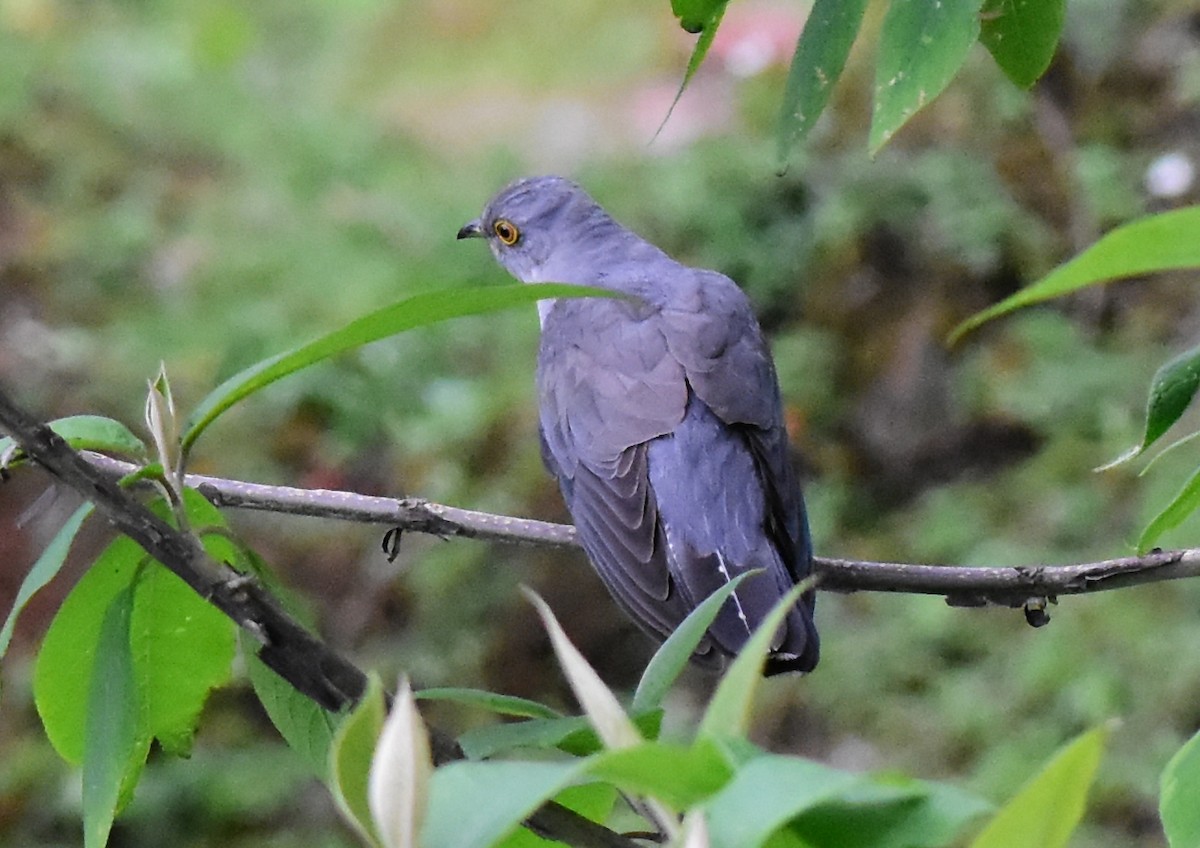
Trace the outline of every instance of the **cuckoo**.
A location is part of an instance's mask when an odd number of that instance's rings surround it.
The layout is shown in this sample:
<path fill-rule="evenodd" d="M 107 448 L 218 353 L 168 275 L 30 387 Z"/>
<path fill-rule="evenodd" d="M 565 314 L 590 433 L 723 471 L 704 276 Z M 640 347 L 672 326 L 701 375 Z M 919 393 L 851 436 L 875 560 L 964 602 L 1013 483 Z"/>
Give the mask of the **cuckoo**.
<path fill-rule="evenodd" d="M 522 179 L 501 190 L 479 216 L 458 230 L 458 238 L 484 238 L 498 262 L 519 281 L 601 286 L 626 296 L 540 300 L 541 337 L 536 370 L 542 457 L 558 483 L 584 551 L 616 603 L 644 630 L 661 641 L 711 592 L 738 575 L 756 569 L 725 603 L 692 658 L 701 664 L 718 665 L 737 652 L 780 597 L 811 572 L 811 544 L 803 500 L 792 461 L 773 360 L 748 298 L 732 280 L 718 272 L 685 266 L 614 220 L 579 185 L 557 176 Z M 771 642 L 764 672 L 809 671 L 818 663 L 819 643 L 813 620 L 814 598 L 810 591 L 792 608 Z"/>

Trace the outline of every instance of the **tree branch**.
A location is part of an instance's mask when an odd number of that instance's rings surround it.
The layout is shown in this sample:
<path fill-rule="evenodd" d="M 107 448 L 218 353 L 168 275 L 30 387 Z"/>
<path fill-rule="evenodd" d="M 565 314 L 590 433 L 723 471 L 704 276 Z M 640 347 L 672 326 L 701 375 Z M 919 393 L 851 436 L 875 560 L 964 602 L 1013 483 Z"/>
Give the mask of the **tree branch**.
<path fill-rule="evenodd" d="M 504 542 L 522 542 L 554 547 L 572 547 L 576 545 L 574 528 L 569 525 L 499 515 L 447 506 L 418 498 L 396 499 L 363 495 L 346 491 L 275 486 L 188 473 L 184 482 L 202 493 L 214 505 L 313 517 L 330 518 L 362 523 L 372 523 L 445 537 L 461 537 Z M 120 478 L 136 470 L 137 465 L 85 450 L 82 455 L 100 471 L 112 478 Z"/>
<path fill-rule="evenodd" d="M 133 467 L 120 464 L 125 471 L 91 453 L 86 459 L 44 424 L 17 406 L 0 386 L 0 422 L 29 457 L 63 483 L 94 503 L 99 511 L 121 531 L 261 643 L 258 656 L 294 688 L 327 710 L 338 711 L 355 704 L 366 689 L 366 675 L 295 621 L 257 581 L 211 559 L 196 537 L 170 526 L 117 485 L 117 480 Z M 633 841 L 551 801 L 531 815 L 525 825 L 538 834 L 584 848 L 638 848 Z M 456 741 L 446 733 L 430 727 L 433 760 L 440 765 L 464 757 Z"/>
<path fill-rule="evenodd" d="M 1030 603 L 1063 595 L 1090 593 L 1155 582 L 1200 576 L 1200 549 L 1184 549 L 1082 564 L 966 567 L 866 561 L 819 557 L 814 562 L 822 590 L 845 592 L 870 591 L 942 595 L 954 606 L 981 606 L 989 603 L 1029 609 Z M 200 490 L 214 505 L 379 524 L 433 535 L 561 547 L 577 546 L 572 526 L 461 509 L 416 498 L 390 499 L 341 491 L 271 486 L 200 475 L 187 475 L 185 483 Z M 133 472 L 135 466 L 99 454 L 86 453 L 87 461 L 112 478 Z"/>

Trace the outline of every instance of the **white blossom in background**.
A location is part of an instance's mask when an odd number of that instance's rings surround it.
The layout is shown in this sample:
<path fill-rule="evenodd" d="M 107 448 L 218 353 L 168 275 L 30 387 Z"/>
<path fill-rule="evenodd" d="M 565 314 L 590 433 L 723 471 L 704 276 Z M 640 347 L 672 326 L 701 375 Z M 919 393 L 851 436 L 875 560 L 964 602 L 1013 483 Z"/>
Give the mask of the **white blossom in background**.
<path fill-rule="evenodd" d="M 1191 158 L 1183 151 L 1174 151 L 1157 156 L 1147 169 L 1144 179 L 1146 189 L 1153 197 L 1161 199 L 1173 199 L 1185 195 L 1195 184 L 1196 168 Z"/>

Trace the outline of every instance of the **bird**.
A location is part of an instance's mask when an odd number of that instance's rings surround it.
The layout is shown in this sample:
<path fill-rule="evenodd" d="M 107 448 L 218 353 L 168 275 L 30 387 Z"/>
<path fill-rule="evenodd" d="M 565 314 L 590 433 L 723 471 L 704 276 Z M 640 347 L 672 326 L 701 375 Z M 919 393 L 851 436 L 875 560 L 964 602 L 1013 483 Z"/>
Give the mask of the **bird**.
<path fill-rule="evenodd" d="M 616 603 L 645 632 L 661 642 L 710 594 L 739 575 L 757 569 L 725 602 L 691 657 L 699 665 L 718 669 L 736 655 L 779 599 L 812 572 L 812 546 L 803 497 L 793 464 L 774 361 L 749 299 L 734 281 L 719 272 L 685 266 L 613 219 L 580 185 L 557 175 L 519 179 L 495 194 L 478 217 L 458 229 L 457 239 L 485 239 L 498 263 L 520 282 L 573 284 L 611 290 L 624 296 L 540 299 L 540 336 L 536 374 L 540 444 L 543 463 L 556 479 L 583 550 Z M 814 620 L 815 599 L 811 589 L 789 610 L 764 659 L 763 673 L 810 672 L 819 660 L 819 639 Z"/>

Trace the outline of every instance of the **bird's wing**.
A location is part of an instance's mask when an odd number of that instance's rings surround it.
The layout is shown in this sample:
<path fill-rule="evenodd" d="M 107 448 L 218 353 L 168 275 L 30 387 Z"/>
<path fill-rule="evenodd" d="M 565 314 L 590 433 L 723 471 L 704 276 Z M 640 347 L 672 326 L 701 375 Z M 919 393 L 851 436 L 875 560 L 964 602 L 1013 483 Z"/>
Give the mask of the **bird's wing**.
<path fill-rule="evenodd" d="M 662 308 L 662 327 L 670 353 L 684 367 L 688 381 L 696 393 L 721 420 L 730 424 L 750 424 L 766 430 L 781 425 L 781 407 L 776 376 L 769 349 L 746 296 L 732 280 L 716 272 L 688 269 Z"/>
<path fill-rule="evenodd" d="M 657 504 L 648 474 L 647 443 L 674 430 L 683 418 L 688 392 L 682 367 L 670 353 L 652 310 L 622 300 L 559 300 L 543 327 L 538 369 L 541 439 L 547 467 L 556 476 L 586 552 L 615 599 L 640 625 L 664 639 L 690 611 L 693 603 L 673 585 Z M 706 641 L 699 652 L 712 652 Z"/>
<path fill-rule="evenodd" d="M 687 381 L 705 409 L 689 413 L 672 446 L 653 446 L 652 463 L 675 462 L 683 485 L 691 487 L 691 493 L 674 495 L 691 510 L 711 513 L 724 527 L 722 539 L 706 539 L 691 528 L 694 563 L 680 562 L 676 568 L 682 575 L 693 574 L 694 592 L 702 596 L 716 587 L 709 584 L 753 567 L 767 567 L 774 580 L 751 580 L 737 593 L 752 625 L 786 589 L 811 573 L 811 546 L 802 498 L 791 460 L 776 375 L 768 347 L 746 296 L 731 280 L 714 272 L 694 271 L 662 310 L 662 327 L 672 356 L 683 365 Z M 807 669 L 816 663 L 817 637 L 811 620 L 813 599 L 811 593 L 789 621 L 780 646 L 784 654 L 797 654 L 796 667 Z M 687 469 L 696 467 L 699 456 L 710 456 L 710 466 L 724 468 L 725 480 L 714 482 L 727 492 L 754 492 L 754 498 L 707 495 L 715 486 L 690 484 Z M 712 630 L 722 640 L 738 635 L 745 625 L 724 613 L 725 631 Z M 669 475 L 654 475 L 655 489 L 664 500 Z M 719 548 L 723 558 L 716 572 L 702 557 L 714 555 L 712 548 Z M 705 420 L 705 411 L 723 426 Z"/>
<path fill-rule="evenodd" d="M 745 294 L 728 278 L 715 272 L 697 270 L 689 277 L 690 283 L 662 312 L 663 333 L 673 358 L 682 364 L 689 386 L 719 420 L 737 432 L 752 458 L 767 497 L 768 521 L 779 537 L 785 559 L 797 580 L 809 574 L 809 543 L 802 499 L 790 456 L 778 383 L 770 351 Z"/>
<path fill-rule="evenodd" d="M 583 547 L 614 598 L 632 619 L 661 641 L 677 627 L 694 605 L 672 582 L 663 527 L 658 518 L 657 505 L 648 481 L 646 443 L 628 449 L 629 465 L 626 472 L 614 477 L 597 473 L 581 462 L 572 483 L 572 512 Z M 697 650 L 702 655 L 710 653 L 713 647 L 706 639 Z"/>

